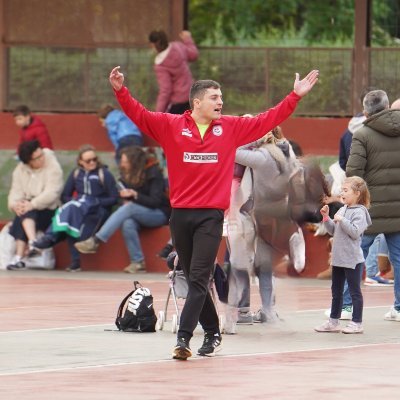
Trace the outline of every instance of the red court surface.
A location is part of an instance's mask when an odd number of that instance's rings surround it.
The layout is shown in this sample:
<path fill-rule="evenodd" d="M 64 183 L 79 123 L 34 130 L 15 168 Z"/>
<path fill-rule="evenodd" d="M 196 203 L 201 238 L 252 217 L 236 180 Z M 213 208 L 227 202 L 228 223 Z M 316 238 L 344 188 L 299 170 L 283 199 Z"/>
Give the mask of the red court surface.
<path fill-rule="evenodd" d="M 162 331 L 146 334 L 117 332 L 113 324 L 119 303 L 132 286 L 133 277 L 119 273 L 101 273 L 85 272 L 72 274 L 56 271 L 24 271 L 12 272 L 0 271 L 0 400 L 28 399 L 32 400 L 69 399 L 224 399 L 342 399 L 350 396 L 362 399 L 398 399 L 400 388 L 398 381 L 400 373 L 400 323 L 384 321 L 383 316 L 393 302 L 393 287 L 363 287 L 365 304 L 364 317 L 365 333 L 361 335 L 317 334 L 312 328 L 324 320 L 323 310 L 330 304 L 330 282 L 308 279 L 290 278 L 277 280 L 277 309 L 283 321 L 276 325 L 260 324 L 249 326 L 238 326 L 236 335 L 223 335 L 223 349 L 215 358 L 194 357 L 185 362 L 172 360 L 170 354 L 175 343 L 175 335 L 170 331 L 171 323 L 167 321 Z M 143 274 L 137 276 L 143 285 L 148 287 L 153 291 L 156 312 L 164 308 L 168 290 L 168 279 L 162 274 Z M 202 343 L 202 331 L 198 328 L 191 342 L 193 353 Z M 252 307 L 255 312 L 260 304 L 257 285 L 252 285 Z M 219 304 L 219 312 L 224 313 L 224 307 Z M 173 302 L 168 308 L 173 313 Z"/>

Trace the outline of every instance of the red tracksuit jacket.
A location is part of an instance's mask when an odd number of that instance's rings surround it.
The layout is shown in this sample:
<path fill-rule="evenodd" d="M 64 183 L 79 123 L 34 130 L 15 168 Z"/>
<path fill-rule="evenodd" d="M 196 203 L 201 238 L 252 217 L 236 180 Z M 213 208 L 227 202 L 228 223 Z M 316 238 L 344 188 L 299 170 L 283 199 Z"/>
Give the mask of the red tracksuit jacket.
<path fill-rule="evenodd" d="M 131 96 L 127 88 L 114 92 L 124 112 L 138 126 L 141 131 L 156 140 L 162 147 L 166 156 L 170 187 L 170 201 L 173 208 L 216 208 L 224 210 L 229 207 L 231 184 L 232 180 L 235 154 L 237 147 L 247 144 L 260 138 L 291 115 L 300 99 L 298 95 L 292 92 L 278 105 L 252 118 L 231 116 L 223 116 L 219 119 L 212 121 L 202 140 L 195 122 L 191 116 L 191 110 L 182 115 L 176 115 L 165 113 L 151 112 Z"/>

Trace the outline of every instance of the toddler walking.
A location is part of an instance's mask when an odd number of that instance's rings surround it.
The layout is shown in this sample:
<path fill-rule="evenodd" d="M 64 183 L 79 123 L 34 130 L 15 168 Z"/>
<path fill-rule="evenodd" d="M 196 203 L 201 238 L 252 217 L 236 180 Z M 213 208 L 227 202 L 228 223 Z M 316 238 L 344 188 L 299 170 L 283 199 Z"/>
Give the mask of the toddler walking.
<path fill-rule="evenodd" d="M 344 179 L 340 196 L 344 206 L 339 209 L 332 220 L 329 216 L 329 206 L 325 205 L 320 211 L 323 217 L 324 224 L 328 232 L 333 235 L 332 254 L 332 300 L 330 318 L 323 325 L 313 328 L 318 332 L 340 332 L 348 334 L 363 333 L 362 321 L 363 303 L 363 298 L 361 290 L 361 272 L 365 261 L 361 247 L 361 240 L 363 233 L 371 223 L 371 219 L 367 209 L 370 205 L 370 195 L 365 181 L 359 177 L 354 176 Z M 353 304 L 352 320 L 343 330 L 340 326 L 339 319 L 341 314 L 343 301 L 343 291 L 345 280 L 347 280 Z"/>

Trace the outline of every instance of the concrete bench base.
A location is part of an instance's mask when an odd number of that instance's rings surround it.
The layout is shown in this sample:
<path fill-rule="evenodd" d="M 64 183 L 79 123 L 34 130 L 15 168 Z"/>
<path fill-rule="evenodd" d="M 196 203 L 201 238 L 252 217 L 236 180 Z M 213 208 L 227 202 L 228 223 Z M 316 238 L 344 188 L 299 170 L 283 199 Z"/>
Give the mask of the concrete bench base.
<path fill-rule="evenodd" d="M 106 244 L 101 244 L 96 254 L 81 254 L 81 266 L 83 271 L 122 271 L 130 262 L 129 256 L 120 230 L 118 230 L 110 239 Z M 170 238 L 169 228 L 166 226 L 158 228 L 146 229 L 141 230 L 140 235 L 142 247 L 145 257 L 147 272 L 167 272 L 168 270 L 165 261 L 160 258 L 157 254 Z M 56 269 L 65 269 L 70 263 L 70 257 L 67 244 L 65 241 L 55 246 L 56 265 Z"/>
<path fill-rule="evenodd" d="M 122 271 L 130 262 L 127 250 L 122 235 L 121 231 L 118 230 L 107 243 L 100 246 L 96 254 L 83 254 L 81 257 L 81 266 L 84 271 Z M 169 226 L 164 226 L 159 228 L 145 229 L 141 230 L 140 235 L 142 247 L 145 257 L 147 272 L 169 272 L 165 262 L 157 254 L 167 242 L 170 237 Z M 306 244 L 306 266 L 304 270 L 301 274 L 297 274 L 289 269 L 288 274 L 290 275 L 311 278 L 316 277 L 318 273 L 324 271 L 328 266 L 328 252 L 327 243 L 330 236 L 319 236 L 315 237 L 311 231 L 303 230 Z M 70 263 L 70 257 L 67 244 L 65 241 L 56 245 L 54 249 L 56 258 L 56 269 L 59 270 L 65 269 Z M 226 247 L 225 238 L 223 238 L 218 255 L 218 260 L 222 265 Z M 0 221 L 1 229 L 7 221 Z"/>

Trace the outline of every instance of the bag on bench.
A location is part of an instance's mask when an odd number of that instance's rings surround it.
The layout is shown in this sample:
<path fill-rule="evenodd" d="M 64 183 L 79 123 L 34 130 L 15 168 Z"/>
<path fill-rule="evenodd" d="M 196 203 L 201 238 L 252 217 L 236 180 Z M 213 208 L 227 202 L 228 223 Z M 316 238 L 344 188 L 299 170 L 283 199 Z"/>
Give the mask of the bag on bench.
<path fill-rule="evenodd" d="M 119 307 L 115 323 L 119 330 L 127 332 L 156 332 L 155 328 L 157 320 L 153 305 L 153 297 L 149 289 L 143 287 L 138 281 L 134 281 L 134 290 L 129 293 L 122 301 Z"/>

